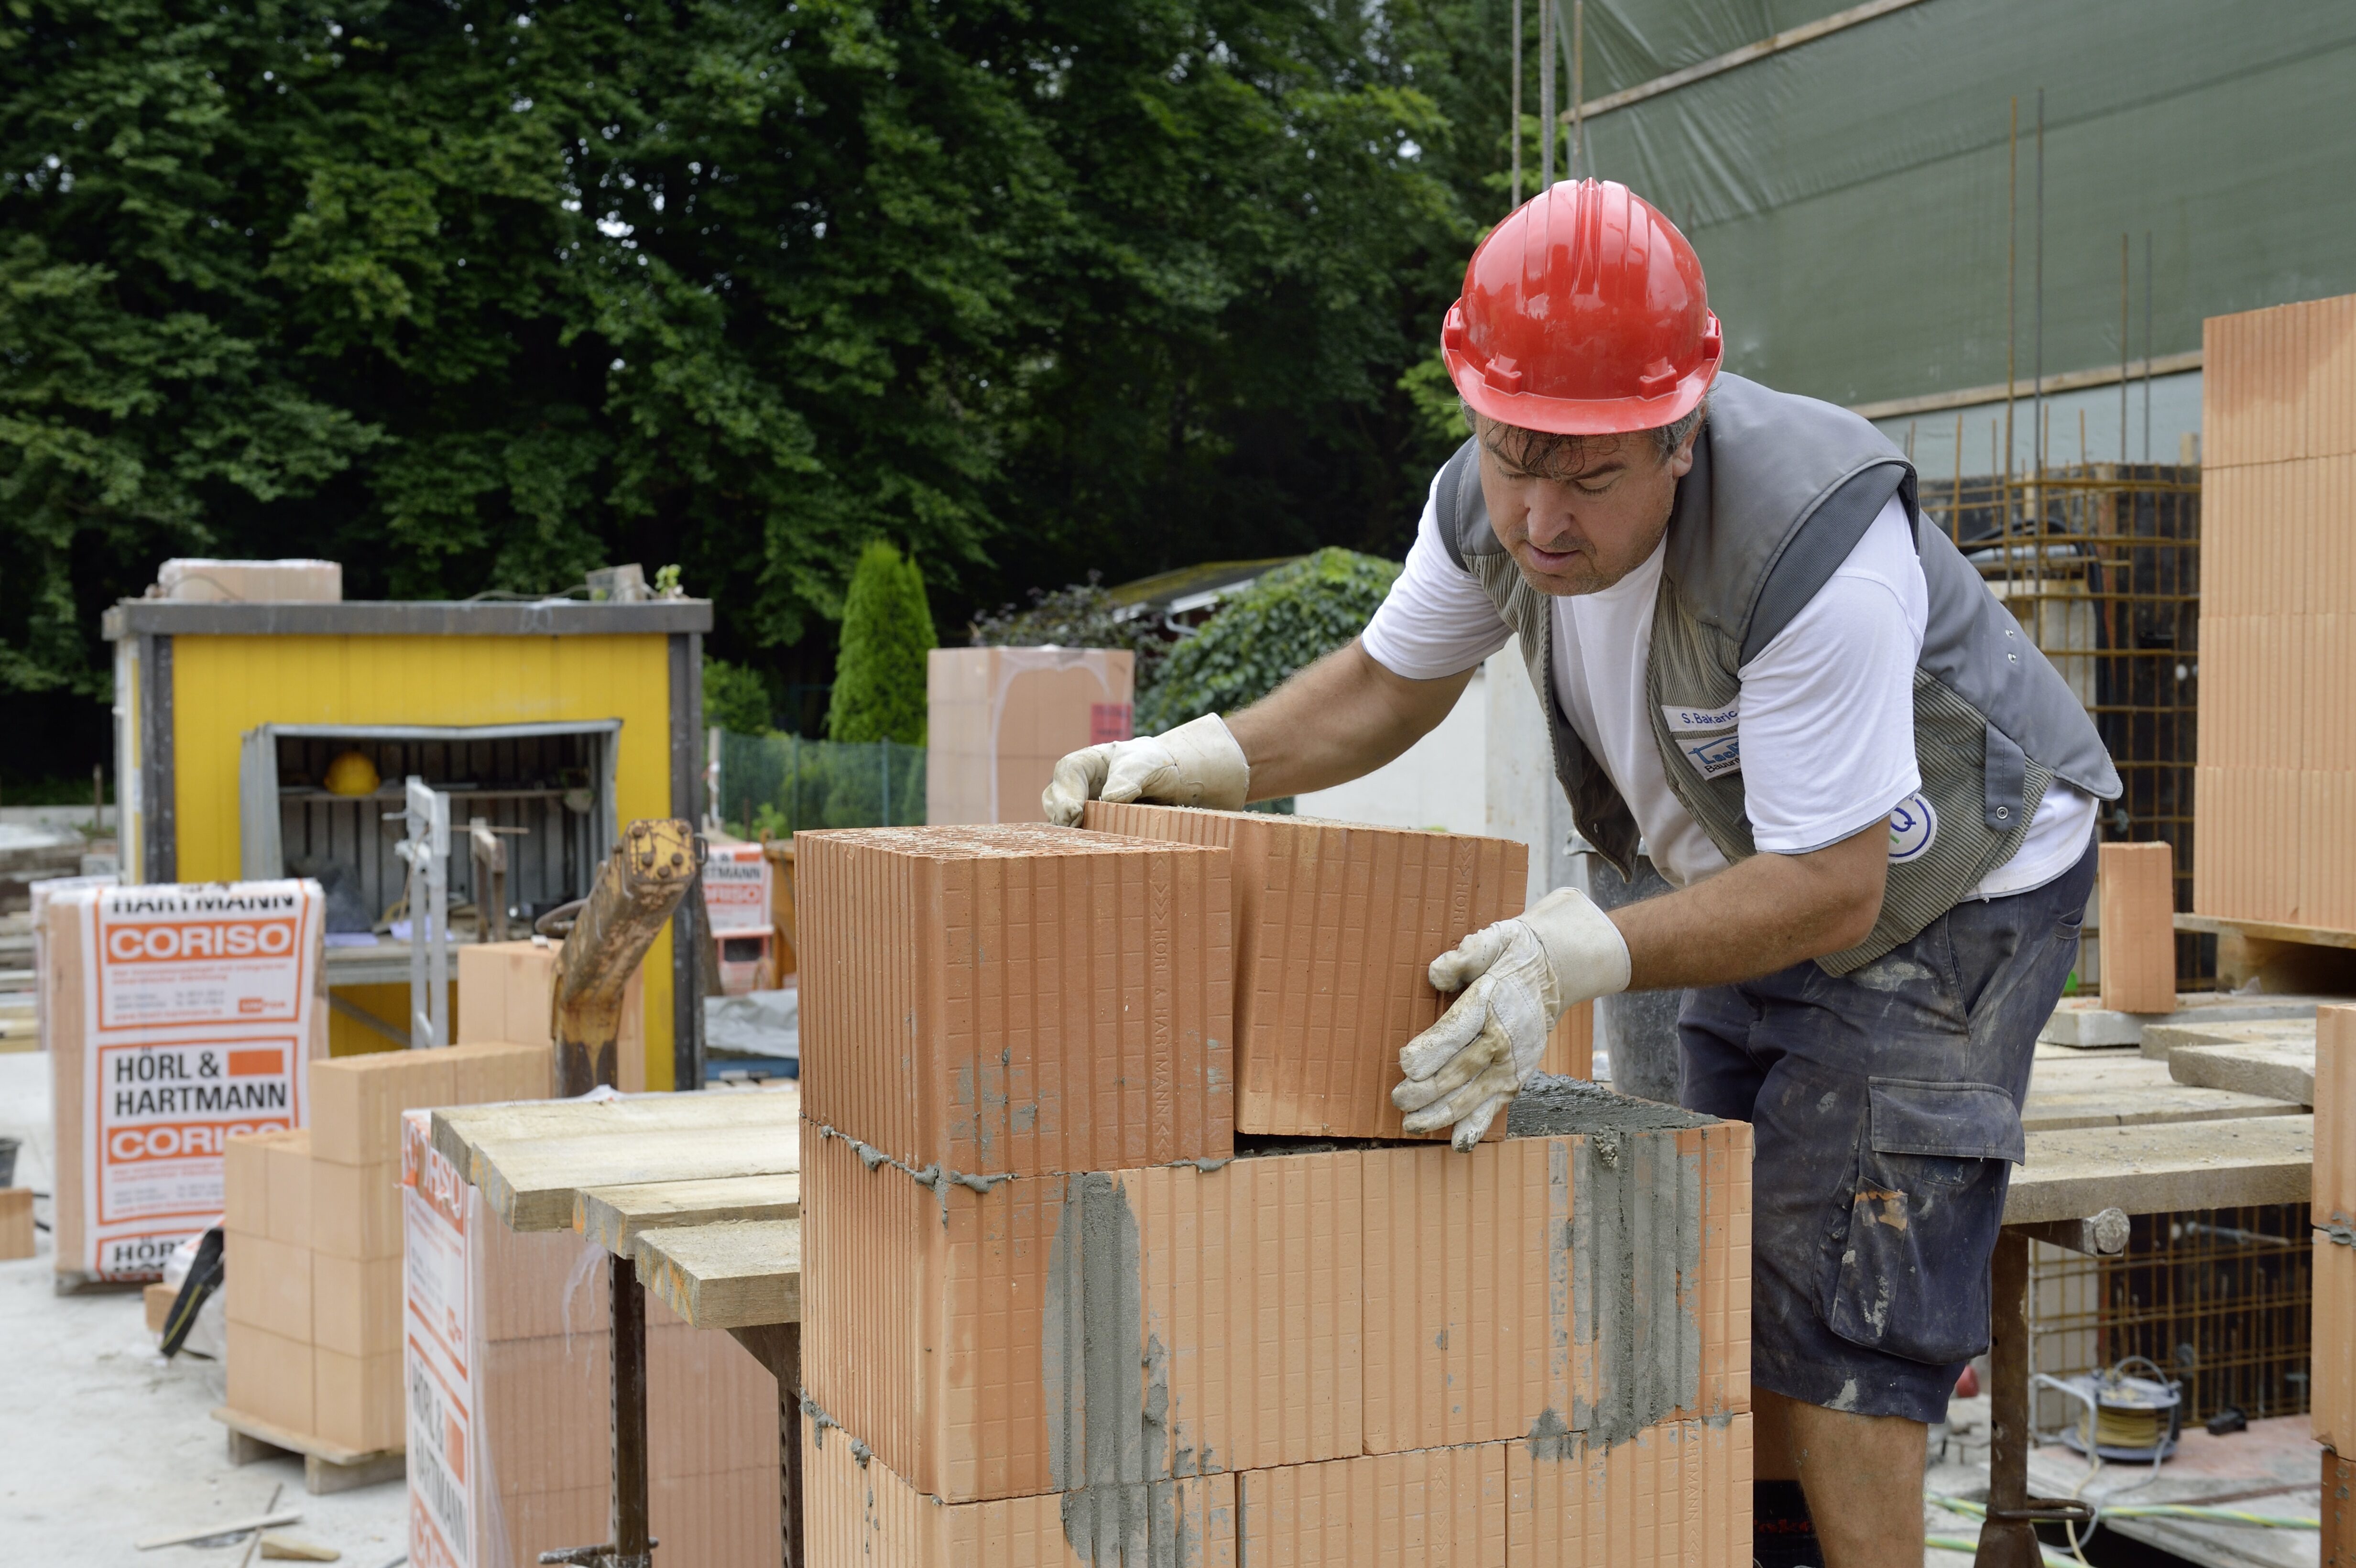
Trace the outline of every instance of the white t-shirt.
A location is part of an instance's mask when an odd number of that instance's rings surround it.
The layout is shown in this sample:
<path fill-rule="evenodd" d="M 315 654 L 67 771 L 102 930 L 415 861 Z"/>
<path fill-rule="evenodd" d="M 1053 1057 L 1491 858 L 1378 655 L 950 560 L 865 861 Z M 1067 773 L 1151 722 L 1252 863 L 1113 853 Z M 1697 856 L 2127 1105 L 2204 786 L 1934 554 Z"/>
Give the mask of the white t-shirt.
<path fill-rule="evenodd" d="M 1756 848 L 1768 853 L 1804 854 L 1848 837 L 1879 819 L 1893 818 L 1893 854 L 1908 844 L 1899 815 L 1921 786 L 1914 745 L 1912 679 L 1927 623 L 1927 589 L 1901 504 L 1892 498 L 1823 589 L 1740 670 L 1735 752 Z M 1602 592 L 1553 598 L 1552 683 L 1572 727 L 1626 800 L 1654 862 L 1672 885 L 1684 886 L 1726 868 L 1727 860 L 1669 788 L 1645 704 L 1646 664 L 1665 540 L 1638 570 Z M 1429 498 L 1407 564 L 1360 639 L 1376 662 L 1408 679 L 1441 678 L 1472 667 L 1512 638 L 1478 581 L 1451 561 Z M 2036 888 L 2070 869 L 2086 850 L 2096 808 L 2093 798 L 2059 782 L 2048 791 L 2019 850 L 1972 891 L 1986 899 Z"/>

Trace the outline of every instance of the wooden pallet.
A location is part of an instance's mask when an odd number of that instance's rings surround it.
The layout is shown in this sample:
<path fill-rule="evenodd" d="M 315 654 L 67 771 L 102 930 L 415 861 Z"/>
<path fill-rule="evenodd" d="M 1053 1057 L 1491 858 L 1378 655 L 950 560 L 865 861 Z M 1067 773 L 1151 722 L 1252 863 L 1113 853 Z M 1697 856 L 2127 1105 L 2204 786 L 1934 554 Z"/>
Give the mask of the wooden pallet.
<path fill-rule="evenodd" d="M 288 1454 L 303 1457 L 305 1489 L 313 1495 L 325 1495 L 405 1479 L 405 1454 L 400 1450 L 364 1452 L 351 1450 L 222 1406 L 209 1413 L 227 1429 L 228 1456 L 231 1466 L 242 1466 Z"/>
<path fill-rule="evenodd" d="M 2214 935 L 2217 939 L 2217 978 L 2220 991 L 2239 991 L 2254 980 L 2261 993 L 2356 995 L 2356 931 L 2235 919 L 2204 914 L 2177 913 L 2173 928 L 2179 933 Z"/>

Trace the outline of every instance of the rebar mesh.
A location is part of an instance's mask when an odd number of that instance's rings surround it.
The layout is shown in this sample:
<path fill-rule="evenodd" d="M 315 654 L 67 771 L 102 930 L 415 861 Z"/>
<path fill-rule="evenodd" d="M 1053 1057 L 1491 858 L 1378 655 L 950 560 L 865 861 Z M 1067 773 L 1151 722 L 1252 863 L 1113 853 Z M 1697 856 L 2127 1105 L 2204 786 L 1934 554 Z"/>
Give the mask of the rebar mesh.
<path fill-rule="evenodd" d="M 2197 466 L 2095 464 L 2032 475 L 1964 477 L 1925 485 L 1921 498 L 1926 519 L 1950 536 L 2066 680 L 2094 718 L 2126 787 L 2120 800 L 2104 806 L 2102 832 L 2105 840 L 2165 841 L 2172 847 L 2178 910 L 2191 911 L 2193 795 L 2199 663 L 2201 471 Z M 2214 938 L 2187 934 L 2179 937 L 2179 989 L 2203 989 L 2214 980 Z"/>
<path fill-rule="evenodd" d="M 2176 1212 L 2135 1217 L 2128 1249 L 2119 1257 L 2097 1259 L 2038 1243 L 2032 1245 L 2029 1306 L 2032 1365 L 2057 1378 L 2108 1367 L 2130 1356 L 2145 1356 L 2184 1384 L 2186 1424 L 2198 1423 L 2230 1406 L 2254 1419 L 2305 1413 L 2308 1409 L 2312 1264 L 2307 1204 Z M 2037 1393 L 2032 1417 L 2040 1429 L 2054 1430 L 2077 1413 L 2062 1397 L 2044 1389 Z"/>

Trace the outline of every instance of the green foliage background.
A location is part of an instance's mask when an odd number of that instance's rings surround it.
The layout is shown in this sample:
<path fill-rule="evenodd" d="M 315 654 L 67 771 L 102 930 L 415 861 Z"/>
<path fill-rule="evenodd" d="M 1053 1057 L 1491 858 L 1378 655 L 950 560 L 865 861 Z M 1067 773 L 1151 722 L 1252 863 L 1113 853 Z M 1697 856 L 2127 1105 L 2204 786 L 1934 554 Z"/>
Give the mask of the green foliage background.
<path fill-rule="evenodd" d="M 920 567 L 888 543 L 875 540 L 861 551 L 846 598 L 841 645 L 827 723 L 829 740 L 853 742 L 892 741 L 922 746 L 927 728 L 927 652 L 937 645 Z"/>
<path fill-rule="evenodd" d="M 745 736 L 761 736 L 775 729 L 770 694 L 755 671 L 708 656 L 703 661 L 702 686 L 704 722 Z"/>
<path fill-rule="evenodd" d="M 1138 733 L 1153 734 L 1207 713 L 1232 713 L 1268 694 L 1288 676 L 1347 643 L 1360 632 L 1401 571 L 1401 563 L 1337 548 L 1329 548 L 1261 575 L 1226 602 L 1194 635 L 1179 643 L 1165 661 L 1156 690 L 1137 713 Z"/>
<path fill-rule="evenodd" d="M 100 612 L 174 554 L 332 556 L 352 598 L 552 590 L 608 561 L 680 562 L 689 591 L 719 601 L 713 653 L 784 684 L 825 679 L 851 560 L 878 536 L 922 555 L 949 624 L 1038 585 L 1336 544 L 1400 553 L 1441 449 L 1400 376 L 1425 357 L 1473 237 L 1505 206 L 1505 0 L 776 0 L 394 5 L 383 0 L 10 0 L 0 32 L 0 713 L 64 774 L 106 753 Z"/>

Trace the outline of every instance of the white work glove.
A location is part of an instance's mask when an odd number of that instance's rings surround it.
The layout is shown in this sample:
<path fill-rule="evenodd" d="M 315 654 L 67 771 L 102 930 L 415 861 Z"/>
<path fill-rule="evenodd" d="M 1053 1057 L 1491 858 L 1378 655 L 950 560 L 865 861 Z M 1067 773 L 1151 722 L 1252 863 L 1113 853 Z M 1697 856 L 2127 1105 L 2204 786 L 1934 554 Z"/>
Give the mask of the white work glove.
<path fill-rule="evenodd" d="M 1124 804 L 1142 800 L 1162 805 L 1236 810 L 1247 803 L 1250 767 L 1240 747 L 1217 715 L 1206 715 L 1156 736 L 1096 745 L 1068 754 L 1059 761 L 1041 800 L 1047 821 L 1060 826 L 1077 827 L 1088 799 Z"/>
<path fill-rule="evenodd" d="M 1430 984 L 1441 992 L 1463 992 L 1437 1022 L 1402 1048 L 1399 1061 L 1406 1079 L 1391 1092 L 1409 1133 L 1429 1133 L 1453 1123 L 1453 1147 L 1468 1152 L 1483 1138 L 1494 1118 L 1539 1066 L 1552 1026 L 1569 1006 L 1626 989 L 1632 970 L 1628 949 L 1615 924 L 1580 891 L 1561 888 L 1519 915 L 1472 933 L 1429 965 Z"/>

